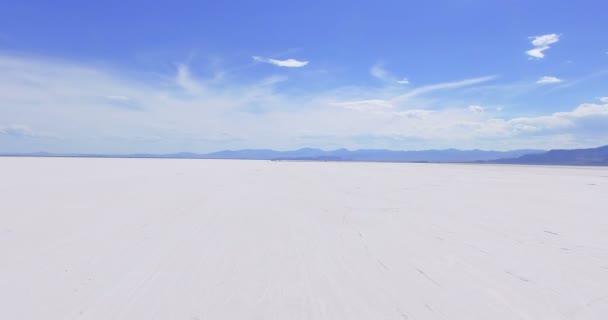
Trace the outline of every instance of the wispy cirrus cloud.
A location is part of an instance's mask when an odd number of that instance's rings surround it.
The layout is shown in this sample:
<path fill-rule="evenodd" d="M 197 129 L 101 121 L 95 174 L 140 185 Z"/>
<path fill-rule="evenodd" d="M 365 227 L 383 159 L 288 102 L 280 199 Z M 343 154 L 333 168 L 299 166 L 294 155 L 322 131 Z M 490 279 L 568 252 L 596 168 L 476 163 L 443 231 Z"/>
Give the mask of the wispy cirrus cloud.
<path fill-rule="evenodd" d="M 266 63 L 281 67 L 298 68 L 306 66 L 309 62 L 307 61 L 302 61 L 294 59 L 279 60 L 277 59 L 266 58 L 258 56 L 254 56 L 252 57 L 254 61 Z"/>
<path fill-rule="evenodd" d="M 544 51 L 550 49 L 550 45 L 558 42 L 561 35 L 555 34 L 547 34 L 545 35 L 531 37 L 531 44 L 535 47 L 525 52 L 533 59 L 541 59 L 545 57 Z"/>
<path fill-rule="evenodd" d="M 543 76 L 537 81 L 535 82 L 538 84 L 552 84 L 559 83 L 563 82 L 563 80 L 559 78 L 552 76 Z"/>
<path fill-rule="evenodd" d="M 382 65 L 378 64 L 373 66 L 370 69 L 370 74 L 374 77 L 378 79 L 383 81 L 390 82 L 394 80 L 394 79 Z"/>
<path fill-rule="evenodd" d="M 489 75 L 491 76 L 486 76 L 455 81 L 433 84 L 420 87 L 412 90 L 402 95 L 396 97 L 391 100 L 397 101 L 400 100 L 404 100 L 418 96 L 424 94 L 436 91 L 449 89 L 453 89 L 470 86 L 490 81 L 495 79 L 498 77 L 495 75 Z"/>
<path fill-rule="evenodd" d="M 405 78 L 398 78 L 391 73 L 385 68 L 383 64 L 379 63 L 370 68 L 370 74 L 374 77 L 380 80 L 389 84 L 393 83 L 394 84 L 402 84 L 400 85 L 410 84 L 409 79 Z"/>
<path fill-rule="evenodd" d="M 322 147 L 333 146 L 356 148 L 382 147 L 402 149 L 455 147 L 496 148 L 505 149 L 527 147 L 544 148 L 574 146 L 597 143 L 598 139 L 608 139 L 608 100 L 579 106 L 568 112 L 556 113 L 541 112 L 534 116 L 522 117 L 485 106 L 486 102 L 474 100 L 471 108 L 450 96 L 431 93 L 468 87 L 491 81 L 495 75 L 433 84 L 410 89 L 397 86 L 342 86 L 296 94 L 277 85 L 286 79 L 279 76 L 235 81 L 233 77 L 220 79 L 208 78 L 187 65 L 178 66 L 171 72 L 145 81 L 114 69 L 49 59 L 7 57 L 0 54 L 0 118 L 3 122 L 0 131 L 0 151 L 103 152 L 113 153 L 194 151 L 203 152 L 224 149 L 263 148 L 287 149 L 308 146 Z M 140 112 L 107 106 L 111 103 L 137 102 L 142 108 Z M 356 138 L 371 134 L 379 136 L 374 145 Z M 297 139 L 304 136 L 326 137 L 315 141 Z M 52 132 L 54 138 L 42 136 L 36 132 Z M 570 137 L 571 145 L 562 144 L 564 136 Z M 428 98 L 433 104 L 423 105 Z"/>
<path fill-rule="evenodd" d="M 371 99 L 353 100 L 337 102 L 331 102 L 334 105 L 352 109 L 373 108 L 393 108 L 419 96 L 437 91 L 461 88 L 490 81 L 498 77 L 494 75 L 491 76 L 487 76 L 481 77 L 448 82 L 445 82 L 428 85 L 412 89 L 405 93 L 388 98 L 382 99 Z"/>
<path fill-rule="evenodd" d="M 193 78 L 190 71 L 188 65 L 184 64 L 179 64 L 177 67 L 176 83 L 188 92 L 192 94 L 196 94 L 201 93 L 203 89 L 203 85 Z"/>

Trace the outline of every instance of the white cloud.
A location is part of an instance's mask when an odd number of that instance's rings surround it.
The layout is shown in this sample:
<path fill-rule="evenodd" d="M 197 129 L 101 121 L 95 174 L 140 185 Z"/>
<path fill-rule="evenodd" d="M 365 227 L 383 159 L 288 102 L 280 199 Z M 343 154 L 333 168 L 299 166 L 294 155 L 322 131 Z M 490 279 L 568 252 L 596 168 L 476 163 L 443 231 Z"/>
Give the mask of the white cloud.
<path fill-rule="evenodd" d="M 202 92 L 203 85 L 196 80 L 192 77 L 188 66 L 184 64 L 180 64 L 177 66 L 178 72 L 176 78 L 176 83 L 185 90 L 191 94 L 197 94 Z"/>
<path fill-rule="evenodd" d="M 487 76 L 481 77 L 450 82 L 441 83 L 424 86 L 414 89 L 408 92 L 392 99 L 395 101 L 408 99 L 419 95 L 429 93 L 435 91 L 448 89 L 452 89 L 469 86 L 493 80 L 497 77 L 493 75 L 491 76 Z"/>
<path fill-rule="evenodd" d="M 11 58 L 0 55 L 0 117 L 5 125 L 0 126 L 0 150 L 67 152 L 97 152 L 120 153 L 143 152 L 215 151 L 221 149 L 262 148 L 286 149 L 308 146 L 326 148 L 330 146 L 353 148 L 386 147 L 404 149 L 453 147 L 458 148 L 535 148 L 562 147 L 563 137 L 569 136 L 572 144 L 596 143 L 608 136 L 608 99 L 594 104 L 583 104 L 568 112 L 541 114 L 535 117 L 521 117 L 505 112 L 495 119 L 492 105 L 463 108 L 451 98 L 432 94 L 436 91 L 461 88 L 493 80 L 494 76 L 439 83 L 407 90 L 402 86 L 339 87 L 322 91 L 294 94 L 275 85 L 285 78 L 271 77 L 254 81 L 236 81 L 232 74 L 220 80 L 207 79 L 186 66 L 178 66 L 176 72 L 157 78 L 143 80 L 97 67 L 41 59 Z M 142 106 L 140 112 L 108 106 L 108 101 L 134 103 Z M 384 142 L 372 145 L 355 137 L 370 136 L 382 137 Z M 325 137 L 314 141 L 299 139 L 307 136 Z M 53 132 L 52 139 L 38 132 Z M 32 135 L 37 139 L 18 139 Z"/>
<path fill-rule="evenodd" d="M 545 35 L 532 37 L 530 38 L 533 39 L 532 44 L 537 47 L 542 47 L 547 46 L 551 44 L 556 43 L 559 41 L 559 35 L 555 34 L 549 34 Z"/>
<path fill-rule="evenodd" d="M 478 105 L 472 105 L 468 107 L 468 110 L 474 113 L 482 113 L 484 112 L 484 108 Z"/>
<path fill-rule="evenodd" d="M 542 52 L 548 49 L 550 48 L 547 46 L 543 47 L 536 48 L 526 51 L 527 52 L 525 53 L 532 57 L 537 59 L 541 59 L 545 57 L 544 53 Z"/>
<path fill-rule="evenodd" d="M 394 80 L 393 76 L 389 74 L 389 72 L 384 69 L 382 65 L 377 64 L 377 65 L 372 66 L 370 69 L 370 74 L 374 77 L 383 81 L 390 82 Z"/>
<path fill-rule="evenodd" d="M 591 104 L 583 104 L 579 106 L 571 112 L 565 112 L 555 113 L 554 116 L 565 117 L 577 117 L 577 118 L 593 116 L 600 116 L 598 115 L 604 116 L 608 115 L 608 101 L 602 101 L 607 104 L 603 105 Z"/>
<path fill-rule="evenodd" d="M 389 84 L 395 83 L 400 84 L 409 84 L 409 80 L 406 78 L 399 79 L 392 74 L 384 68 L 384 66 L 380 63 L 375 65 L 370 68 L 370 74 L 374 77 Z"/>
<path fill-rule="evenodd" d="M 307 61 L 301 61 L 294 59 L 281 60 L 266 58 L 261 57 L 257 56 L 252 56 L 253 60 L 259 62 L 267 63 L 275 65 L 280 67 L 284 67 L 297 68 L 306 66 L 309 62 Z"/>
<path fill-rule="evenodd" d="M 535 83 L 540 84 L 550 84 L 559 83 L 563 81 L 563 80 L 553 76 L 543 76 Z"/>
<path fill-rule="evenodd" d="M 601 105 L 595 104 L 582 104 L 571 111 L 553 113 L 547 116 L 527 117 L 514 118 L 504 122 L 508 127 L 511 133 L 536 132 L 562 130 L 570 128 L 575 128 L 579 122 L 587 119 L 591 119 L 595 118 L 604 121 L 608 126 L 608 104 Z"/>
<path fill-rule="evenodd" d="M 407 110 L 403 111 L 395 111 L 390 113 L 390 114 L 395 116 L 408 118 L 411 119 L 417 119 L 421 120 L 425 119 L 429 116 L 435 112 L 436 111 L 428 110 Z"/>
<path fill-rule="evenodd" d="M 600 101 L 604 103 L 607 103 L 608 105 L 608 97 L 602 97 L 598 99 L 600 100 Z"/>
<path fill-rule="evenodd" d="M 548 34 L 544 35 L 531 37 L 532 41 L 531 42 L 534 48 L 525 52 L 533 58 L 540 59 L 545 57 L 544 51 L 548 50 L 550 47 L 550 45 L 558 42 L 560 36 L 557 34 Z"/>
<path fill-rule="evenodd" d="M 233 137 L 247 137 L 246 132 L 257 124 L 241 125 L 249 112 L 266 112 L 295 104 L 299 99 L 288 100 L 275 92 L 275 85 L 285 77 L 270 77 L 238 84 L 199 77 L 186 65 L 178 65 L 175 73 L 146 79 L 132 78 L 115 70 L 107 70 L 98 66 L 89 66 L 50 59 L 13 57 L 0 54 L 0 118 L 5 123 L 26 123 L 37 130 L 33 132 L 26 127 L 3 125 L 0 140 L 0 150 L 39 151 L 37 146 L 26 149 L 27 144 L 13 140 L 17 135 L 42 137 L 38 132 L 53 132 L 44 136 L 52 140 L 47 145 L 53 147 L 39 147 L 48 151 L 71 152 L 141 152 L 150 151 L 169 152 L 181 150 L 213 151 L 222 147 L 219 143 L 215 146 L 204 139 L 215 136 L 222 131 Z M 139 144 L 126 137 L 163 137 Z M 112 137 L 122 137 L 126 139 L 124 144 Z"/>
<path fill-rule="evenodd" d="M 440 90 L 454 89 L 473 85 L 489 81 L 496 78 L 496 76 L 487 76 L 478 78 L 466 79 L 457 81 L 441 83 L 424 86 L 410 90 L 409 92 L 388 98 L 382 99 L 371 99 L 351 100 L 335 102 L 335 100 L 330 103 L 333 105 L 340 106 L 346 109 L 354 109 L 358 110 L 365 109 L 394 108 L 418 96 Z"/>
<path fill-rule="evenodd" d="M 509 140 L 510 148 L 515 144 L 520 148 L 528 147 L 535 148 L 546 148 L 565 147 L 563 137 L 568 136 L 568 146 L 577 147 L 584 143 L 592 145 L 603 139 L 608 139 L 608 132 L 602 131 L 593 131 L 589 133 L 588 123 L 594 123 L 598 128 L 608 127 L 608 102 L 604 104 L 583 104 L 570 111 L 530 117 L 496 118 L 480 117 L 479 114 L 483 113 L 484 108 L 480 106 L 470 106 L 466 113 L 456 109 L 434 110 L 414 110 L 384 109 L 378 110 L 372 109 L 356 110 L 360 112 L 368 112 L 370 122 L 376 119 L 371 115 L 384 115 L 390 119 L 401 119 L 379 124 L 374 132 L 380 135 L 389 136 L 406 136 L 412 138 L 433 140 L 450 141 L 451 145 L 461 145 L 464 140 L 477 141 L 475 146 L 479 146 L 479 141 L 491 141 L 503 143 Z M 404 117 L 398 117 L 399 113 L 403 113 Z M 490 143 L 489 148 L 497 147 Z"/>

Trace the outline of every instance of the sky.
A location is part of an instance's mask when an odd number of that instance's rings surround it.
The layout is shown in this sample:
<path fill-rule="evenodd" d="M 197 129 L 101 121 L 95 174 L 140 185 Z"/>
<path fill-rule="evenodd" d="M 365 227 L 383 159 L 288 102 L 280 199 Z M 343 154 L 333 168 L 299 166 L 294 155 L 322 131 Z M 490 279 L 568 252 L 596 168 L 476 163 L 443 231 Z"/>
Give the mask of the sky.
<path fill-rule="evenodd" d="M 501 150 L 595 147 L 608 143 L 608 1 L 493 1 L 471 0 L 425 1 L 56 1 L 0 0 L 0 152 L 148 153 L 207 152 L 230 149 L 263 148 L 286 150 L 308 147 L 323 148 L 418 150 L 451 148 Z"/>

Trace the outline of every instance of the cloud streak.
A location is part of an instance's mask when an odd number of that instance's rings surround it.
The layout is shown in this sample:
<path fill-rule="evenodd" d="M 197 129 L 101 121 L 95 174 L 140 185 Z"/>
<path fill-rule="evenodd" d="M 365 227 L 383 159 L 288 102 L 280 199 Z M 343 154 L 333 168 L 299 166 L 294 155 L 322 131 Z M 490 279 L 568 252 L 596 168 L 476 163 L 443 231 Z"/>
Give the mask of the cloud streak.
<path fill-rule="evenodd" d="M 420 95 L 436 91 L 450 89 L 454 89 L 469 86 L 486 82 L 496 79 L 497 77 L 495 74 L 490 76 L 486 76 L 474 78 L 442 83 L 434 84 L 420 87 L 410 91 L 402 95 L 396 97 L 391 100 L 395 101 L 406 100 Z"/>
<path fill-rule="evenodd" d="M 266 63 L 281 67 L 296 68 L 304 67 L 304 66 L 308 65 L 309 61 L 301 61 L 294 59 L 278 60 L 276 59 L 266 58 L 258 56 L 252 56 L 253 60 L 259 62 Z"/>
<path fill-rule="evenodd" d="M 540 84 L 550 84 L 561 83 L 563 80 L 553 76 L 543 76 L 535 83 Z"/>
<path fill-rule="evenodd" d="M 409 84 L 409 80 L 407 78 L 403 78 L 399 79 L 392 74 L 387 70 L 386 70 L 382 64 L 376 64 L 370 68 L 370 74 L 375 78 L 387 83 L 388 84 L 400 84 L 402 85 Z"/>
<path fill-rule="evenodd" d="M 550 45 L 558 42 L 560 36 L 557 34 L 548 34 L 544 35 L 531 37 L 531 44 L 535 47 L 525 52 L 533 59 L 543 59 L 545 56 L 544 51 L 550 49 Z"/>
<path fill-rule="evenodd" d="M 391 98 L 383 99 L 370 99 L 354 100 L 338 102 L 332 102 L 333 105 L 341 106 L 346 108 L 357 109 L 361 109 L 363 105 L 366 108 L 375 108 L 379 107 L 384 108 L 393 108 L 419 96 L 442 90 L 454 89 L 473 85 L 493 80 L 498 76 L 484 76 L 486 77 L 481 77 L 450 82 L 439 83 L 420 87 L 411 90 L 404 94 L 398 95 Z"/>

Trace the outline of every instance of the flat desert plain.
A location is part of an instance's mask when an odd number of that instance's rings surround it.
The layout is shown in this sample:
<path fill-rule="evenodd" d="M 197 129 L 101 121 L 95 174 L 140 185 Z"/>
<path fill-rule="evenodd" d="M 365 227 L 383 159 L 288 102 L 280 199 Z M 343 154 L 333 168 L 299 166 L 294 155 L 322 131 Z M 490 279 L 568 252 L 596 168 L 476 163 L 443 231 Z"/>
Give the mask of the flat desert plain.
<path fill-rule="evenodd" d="M 456 319 L 608 319 L 608 168 L 425 164 L 133 159 L 0 158 L 0 319 Z"/>

